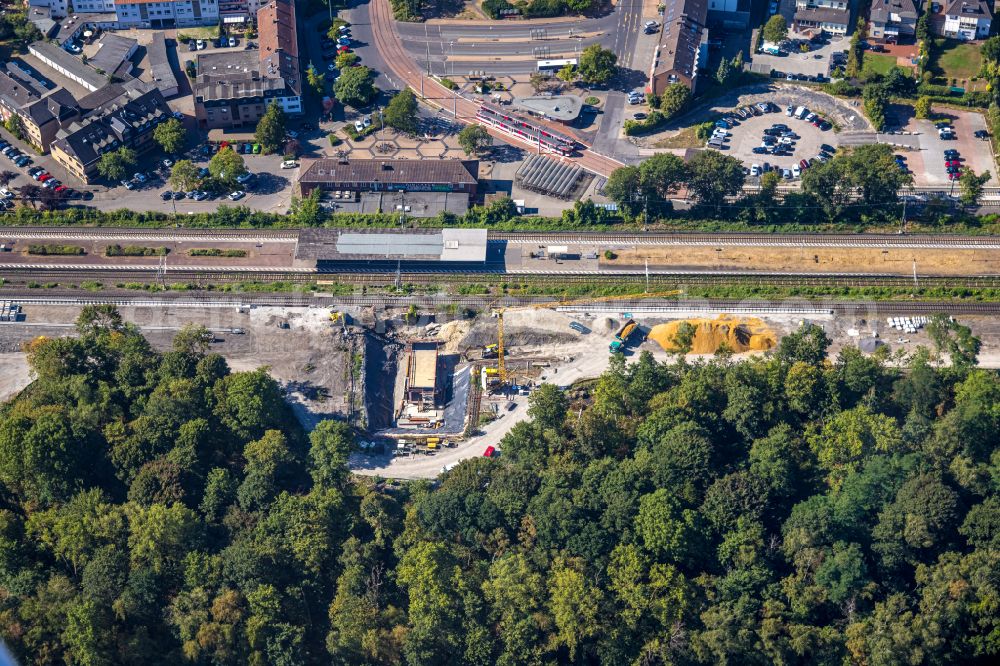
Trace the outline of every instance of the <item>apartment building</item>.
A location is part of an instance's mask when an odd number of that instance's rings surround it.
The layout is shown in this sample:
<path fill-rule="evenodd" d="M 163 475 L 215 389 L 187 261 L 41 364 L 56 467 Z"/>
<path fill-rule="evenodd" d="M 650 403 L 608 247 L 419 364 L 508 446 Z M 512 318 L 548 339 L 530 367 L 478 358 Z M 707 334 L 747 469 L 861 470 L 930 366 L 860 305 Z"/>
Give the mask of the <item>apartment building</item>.
<path fill-rule="evenodd" d="M 115 0 L 114 7 L 119 28 L 141 27 L 158 29 L 218 24 L 220 15 L 218 0 Z"/>
<path fill-rule="evenodd" d="M 253 128 L 272 102 L 277 102 L 288 115 L 302 114 L 302 85 L 297 45 L 294 5 L 290 0 L 275 0 L 257 10 L 257 23 L 259 48 L 255 50 L 200 54 L 197 59 L 197 77 L 194 84 L 195 114 L 203 129 L 229 128 Z"/>
<path fill-rule="evenodd" d="M 115 13 L 115 4 L 114 0 L 74 0 L 72 4 L 73 10 L 75 14 L 86 13 L 94 13 L 111 14 Z"/>
<path fill-rule="evenodd" d="M 80 111 L 77 102 L 67 90 L 60 88 L 44 95 L 39 93 L 29 82 L 20 80 L 11 73 L 0 71 L 0 117 L 5 123 L 12 117 L 18 117 L 25 134 L 24 138 L 42 153 L 47 153 L 58 131 L 65 125 L 79 117 Z"/>
<path fill-rule="evenodd" d="M 909 39 L 915 36 L 918 14 L 914 0 L 873 0 L 871 6 L 869 36 L 873 41 L 882 42 L 897 42 L 900 38 Z"/>
<path fill-rule="evenodd" d="M 953 0 L 945 6 L 942 36 L 962 40 L 969 40 L 984 39 L 989 37 L 992 19 L 992 3 L 987 0 Z"/>
<path fill-rule="evenodd" d="M 79 180 L 89 183 L 97 177 L 97 165 L 102 154 L 126 146 L 140 154 L 154 147 L 153 134 L 155 127 L 171 118 L 171 113 L 159 89 L 136 80 L 125 84 L 111 84 L 81 99 L 79 105 L 84 115 L 58 132 L 57 137 L 51 144 L 51 153 L 55 159 Z"/>
<path fill-rule="evenodd" d="M 695 90 L 698 69 L 703 66 L 707 59 L 707 36 L 706 23 L 708 12 L 708 0 L 667 0 L 659 43 L 655 52 L 650 72 L 649 90 L 658 96 L 672 83 L 681 83 Z"/>
<path fill-rule="evenodd" d="M 847 0 L 796 0 L 796 10 L 793 20 L 793 30 L 798 33 L 817 34 L 822 31 L 833 34 L 844 35 L 848 32 L 851 21 L 851 8 Z"/>

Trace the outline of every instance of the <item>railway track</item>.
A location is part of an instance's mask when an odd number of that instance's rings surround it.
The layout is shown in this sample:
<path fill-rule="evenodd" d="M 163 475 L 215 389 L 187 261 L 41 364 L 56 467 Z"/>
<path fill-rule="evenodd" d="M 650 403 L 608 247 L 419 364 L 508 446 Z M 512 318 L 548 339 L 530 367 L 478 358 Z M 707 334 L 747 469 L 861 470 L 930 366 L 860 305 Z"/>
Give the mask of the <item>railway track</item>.
<path fill-rule="evenodd" d="M 963 301 L 853 301 L 786 299 L 667 299 L 659 298 L 611 301 L 595 298 L 592 302 L 561 306 L 549 296 L 506 297 L 499 300 L 493 296 L 399 296 L 377 295 L 328 296 L 293 294 L 179 294 L 167 292 L 153 295 L 60 293 L 43 296 L 6 291 L 3 296 L 24 306 L 37 305 L 66 305 L 111 304 L 121 307 L 233 307 L 241 306 L 314 307 L 406 308 L 413 305 L 430 310 L 453 304 L 466 309 L 481 309 L 498 306 L 513 307 L 543 304 L 570 312 L 654 312 L 663 314 L 700 312 L 709 313 L 750 311 L 761 314 L 795 314 L 805 316 L 834 315 L 866 318 L 891 315 L 926 315 L 941 312 L 970 315 L 1000 315 L 1000 304 Z"/>
<path fill-rule="evenodd" d="M 913 235 L 807 234 L 785 235 L 761 234 L 714 234 L 665 232 L 661 233 L 621 234 L 559 232 L 530 233 L 504 233 L 490 232 L 488 242 L 544 245 L 566 243 L 577 245 L 650 245 L 707 246 L 784 247 L 818 247 L 926 249 L 1000 249 L 1000 237 Z"/>
<path fill-rule="evenodd" d="M 65 240 L 107 240 L 181 242 L 185 241 L 198 242 L 250 242 L 271 243 L 280 242 L 285 243 L 298 241 L 298 230 L 266 230 L 166 228 L 162 229 L 96 227 L 2 227 L 0 231 L 0 238 L 7 240 L 55 238 Z"/>
<path fill-rule="evenodd" d="M 425 271 L 379 272 L 367 268 L 354 271 L 316 271 L 265 269 L 218 269 L 145 266 L 128 268 L 91 266 L 44 267 L 20 265 L 0 266 L 0 278 L 11 284 L 79 283 L 93 281 L 104 283 L 183 284 L 206 286 L 219 284 L 284 282 L 301 284 L 374 286 L 413 284 L 554 285 L 606 284 L 691 285 L 712 285 L 735 284 L 765 287 L 779 286 L 784 287 L 834 286 L 853 287 L 935 287 L 1000 288 L 1000 275 L 958 276 L 917 275 L 916 284 L 913 276 L 875 273 L 805 274 L 727 271 L 654 271 L 578 272 L 562 271 L 540 272 L 509 272 L 498 269 L 478 271 L 429 269 Z"/>

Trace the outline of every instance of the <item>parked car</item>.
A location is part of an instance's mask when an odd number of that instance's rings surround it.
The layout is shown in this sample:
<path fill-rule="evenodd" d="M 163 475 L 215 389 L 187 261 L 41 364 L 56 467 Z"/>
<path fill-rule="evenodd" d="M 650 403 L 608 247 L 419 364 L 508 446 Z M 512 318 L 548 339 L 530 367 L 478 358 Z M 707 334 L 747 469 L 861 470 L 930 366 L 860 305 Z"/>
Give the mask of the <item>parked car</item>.
<path fill-rule="evenodd" d="M 29 165 L 32 161 L 28 156 L 22 156 L 15 161 L 15 165 L 19 167 L 23 167 Z"/>
<path fill-rule="evenodd" d="M 129 180 L 123 180 L 119 182 L 124 187 L 129 190 L 134 190 L 136 187 L 135 183 Z"/>
<path fill-rule="evenodd" d="M 794 178 L 799 178 L 801 175 L 801 169 L 799 165 L 793 165 L 791 169 L 793 179 Z"/>
<path fill-rule="evenodd" d="M 209 197 L 208 193 L 204 191 L 197 191 L 193 199 L 197 201 L 203 201 Z"/>
<path fill-rule="evenodd" d="M 243 184 L 248 182 L 254 178 L 254 174 L 249 171 L 236 177 L 236 182 Z"/>
<path fill-rule="evenodd" d="M 203 50 L 206 48 L 206 44 L 204 40 L 200 39 L 199 39 L 197 40 L 196 41 L 196 46 L 197 50 Z"/>
<path fill-rule="evenodd" d="M 69 190 L 65 185 L 59 184 L 54 187 L 54 191 L 61 194 L 66 193 L 68 193 Z"/>
<path fill-rule="evenodd" d="M 164 158 L 161 162 L 162 166 L 165 168 L 171 168 L 174 163 L 172 159 L 168 158 Z"/>
<path fill-rule="evenodd" d="M 146 183 L 148 179 L 146 175 L 142 172 L 138 172 L 134 174 L 133 179 L 137 182 L 141 184 Z"/>
<path fill-rule="evenodd" d="M 761 175 L 761 167 L 757 164 L 753 164 L 750 169 L 750 175 L 756 177 Z"/>
<path fill-rule="evenodd" d="M 297 168 L 299 165 L 297 161 L 291 160 L 284 160 L 281 164 L 280 169 L 290 169 Z"/>
<path fill-rule="evenodd" d="M 173 200 L 180 200 L 185 198 L 185 193 L 181 191 L 175 191 L 177 192 L 173 192 L 173 197 L 172 195 Z"/>
<path fill-rule="evenodd" d="M 633 119 L 641 121 L 641 120 L 645 120 L 647 118 L 647 114 L 646 114 L 642 112 L 638 112 L 633 114 Z"/>
<path fill-rule="evenodd" d="M 238 40 L 234 37 L 230 36 L 228 39 L 228 46 L 231 47 L 236 47 L 238 44 Z"/>
<path fill-rule="evenodd" d="M 205 178 L 209 176 L 210 175 L 210 171 L 208 168 L 204 167 L 200 167 L 198 170 L 198 177 L 201 178 Z"/>
<path fill-rule="evenodd" d="M 246 194 L 243 190 L 238 190 L 229 194 L 228 197 L 231 201 L 236 201 L 242 199 Z"/>
<path fill-rule="evenodd" d="M 752 153 L 755 154 L 767 154 L 767 151 L 766 147 L 761 146 L 757 146 L 757 147 L 752 148 Z"/>
<path fill-rule="evenodd" d="M 162 192 L 160 196 L 162 200 L 167 201 L 172 200 L 174 192 L 167 190 L 163 192 Z"/>
<path fill-rule="evenodd" d="M 806 170 L 809 166 L 809 162 L 807 160 L 803 159 L 801 159 L 799 165 L 802 170 Z"/>

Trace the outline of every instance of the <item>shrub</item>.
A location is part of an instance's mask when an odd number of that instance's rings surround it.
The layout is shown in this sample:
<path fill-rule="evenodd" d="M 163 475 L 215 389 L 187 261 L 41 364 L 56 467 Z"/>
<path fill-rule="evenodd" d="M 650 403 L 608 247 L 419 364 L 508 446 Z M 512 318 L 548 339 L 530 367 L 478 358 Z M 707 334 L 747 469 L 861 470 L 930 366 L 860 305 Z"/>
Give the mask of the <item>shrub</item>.
<path fill-rule="evenodd" d="M 64 255 L 82 255 L 86 254 L 84 248 L 79 246 L 50 244 L 30 244 L 28 248 L 28 253 L 34 255 Z"/>
<path fill-rule="evenodd" d="M 659 127 L 666 119 L 660 111 L 652 111 L 644 121 L 626 120 L 624 124 L 624 130 L 626 135 L 631 136 L 636 136 L 653 131 Z"/>
<path fill-rule="evenodd" d="M 163 256 L 169 253 L 169 248 L 163 247 L 148 247 L 131 245 L 127 246 L 122 246 L 117 244 L 113 244 L 105 247 L 105 256 Z"/>
<path fill-rule="evenodd" d="M 201 248 L 195 248 L 188 251 L 189 256 L 228 257 L 226 258 L 247 257 L 247 251 L 240 249 Z"/>
<path fill-rule="evenodd" d="M 328 139 L 331 146 L 338 146 L 343 141 L 332 132 L 328 134 Z"/>
<path fill-rule="evenodd" d="M 440 83 L 445 87 L 450 90 L 456 90 L 459 86 L 455 82 L 448 78 L 441 78 Z"/>
<path fill-rule="evenodd" d="M 593 106 L 597 106 L 600 102 L 599 98 L 592 96 L 588 96 L 590 97 L 585 98 L 584 103 Z"/>

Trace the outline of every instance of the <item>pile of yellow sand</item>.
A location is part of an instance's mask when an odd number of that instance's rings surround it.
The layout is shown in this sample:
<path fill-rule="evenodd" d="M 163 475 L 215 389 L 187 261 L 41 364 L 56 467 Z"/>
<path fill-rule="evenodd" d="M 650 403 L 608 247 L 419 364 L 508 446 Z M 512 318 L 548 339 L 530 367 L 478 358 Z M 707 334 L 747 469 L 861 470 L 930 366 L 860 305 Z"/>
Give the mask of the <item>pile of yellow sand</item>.
<path fill-rule="evenodd" d="M 716 319 L 698 318 L 674 321 L 654 326 L 649 333 L 649 338 L 654 339 L 665 351 L 675 351 L 679 348 L 674 341 L 683 323 L 687 323 L 695 327 L 690 353 L 703 354 L 713 354 L 724 342 L 732 352 L 763 351 L 770 349 L 776 344 L 776 335 L 758 318 L 740 318 L 722 315 Z"/>

